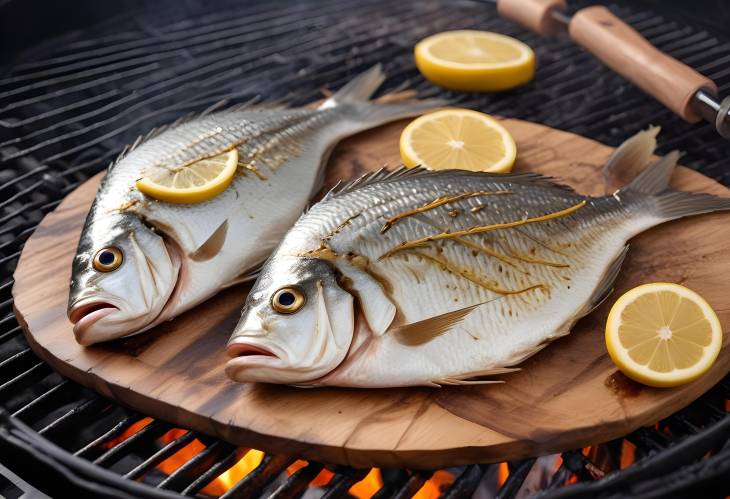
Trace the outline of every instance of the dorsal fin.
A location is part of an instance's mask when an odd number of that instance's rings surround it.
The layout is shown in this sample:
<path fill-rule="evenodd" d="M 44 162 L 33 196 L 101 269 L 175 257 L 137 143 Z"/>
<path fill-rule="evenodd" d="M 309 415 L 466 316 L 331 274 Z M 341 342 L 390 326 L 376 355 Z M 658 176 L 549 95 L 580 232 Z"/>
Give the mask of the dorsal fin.
<path fill-rule="evenodd" d="M 533 172 L 498 174 L 486 172 L 475 172 L 455 169 L 434 171 L 419 167 L 408 168 L 403 165 L 390 172 L 384 167 L 372 172 L 367 173 L 350 182 L 343 185 L 339 183 L 324 196 L 323 201 L 348 193 L 353 192 L 373 184 L 397 181 L 406 178 L 425 176 L 442 177 L 457 176 L 492 177 L 501 181 L 560 189 L 573 193 L 576 193 L 571 187 L 559 183 L 552 177 Z"/>

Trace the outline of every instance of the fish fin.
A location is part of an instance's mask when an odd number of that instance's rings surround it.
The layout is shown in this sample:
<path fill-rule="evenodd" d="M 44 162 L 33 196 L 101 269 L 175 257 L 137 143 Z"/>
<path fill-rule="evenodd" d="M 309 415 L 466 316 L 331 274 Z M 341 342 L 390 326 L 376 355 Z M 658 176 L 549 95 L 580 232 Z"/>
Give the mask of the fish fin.
<path fill-rule="evenodd" d="M 446 377 L 434 380 L 431 382 L 437 386 L 450 385 L 450 386 L 469 385 L 500 384 L 505 382 L 502 380 L 493 380 L 477 379 L 487 376 L 492 376 L 520 371 L 520 368 L 498 367 L 484 370 L 465 373 L 454 376 Z"/>
<path fill-rule="evenodd" d="M 613 291 L 613 286 L 622 266 L 630 246 L 626 244 L 609 266 L 604 273 L 602 278 L 586 305 L 585 309 L 576 318 L 582 317 L 589 314 L 603 303 Z"/>
<path fill-rule="evenodd" d="M 189 255 L 191 259 L 198 262 L 210 260 L 216 256 L 221 250 L 226 240 L 228 228 L 228 220 L 224 220 L 222 224 L 211 234 L 205 242 Z"/>
<path fill-rule="evenodd" d="M 645 208 L 646 196 L 653 202 L 649 209 L 652 214 L 666 221 L 700 214 L 730 210 L 730 198 L 720 197 L 705 193 L 695 193 L 672 190 L 669 186 L 670 179 L 680 155 L 676 150 L 668 154 L 645 170 L 628 185 L 616 192 L 614 196 L 620 199 L 624 196 L 638 198 L 641 202 L 640 207 Z"/>
<path fill-rule="evenodd" d="M 605 193 L 608 194 L 613 192 L 621 186 L 625 185 L 649 163 L 657 145 L 656 137 L 662 128 L 653 126 L 637 133 L 622 143 L 612 154 L 604 166 L 602 172 Z"/>
<path fill-rule="evenodd" d="M 395 327 L 388 332 L 395 335 L 400 343 L 411 346 L 421 345 L 430 341 L 444 333 L 463 320 L 471 311 L 480 306 L 500 298 L 498 297 L 493 299 L 432 317 L 416 322 Z"/>
<path fill-rule="evenodd" d="M 241 284 L 253 281 L 259 276 L 261 270 L 261 266 L 252 271 L 246 272 L 240 275 L 222 286 L 221 285 L 221 289 L 225 289 Z"/>
<path fill-rule="evenodd" d="M 630 183 L 618 191 L 619 194 L 628 190 L 644 194 L 653 195 L 661 193 L 669 188 L 669 182 L 677 162 L 680 156 L 679 152 L 675 150 L 658 160 L 643 171 Z"/>
<path fill-rule="evenodd" d="M 368 100 L 386 79 L 380 63 L 371 68 L 353 79 L 325 101 L 319 108 L 323 110 L 341 106 L 345 112 L 344 114 L 355 126 L 354 132 L 365 130 L 395 120 L 419 115 L 430 110 L 447 105 L 448 101 L 440 99 L 409 100 L 397 102 L 379 103 Z"/>
<path fill-rule="evenodd" d="M 490 176 L 501 182 L 511 182 L 539 187 L 557 188 L 572 193 L 576 193 L 571 187 L 558 183 L 554 178 L 536 173 L 531 172 L 515 173 L 502 173 L 474 172 L 463 170 L 430 170 L 420 167 L 410 167 L 400 166 L 393 170 L 381 169 L 367 173 L 348 183 L 337 185 L 328 192 L 322 201 L 364 188 L 371 185 L 389 182 L 394 182 L 413 177 L 428 176 L 443 178 L 466 176 L 478 177 L 480 179 Z"/>
<path fill-rule="evenodd" d="M 382 70 L 382 64 L 376 64 L 376 65 L 352 79 L 334 94 L 322 103 L 319 109 L 326 109 L 348 103 L 357 103 L 367 101 L 375 92 L 385 80 L 386 77 Z"/>
<path fill-rule="evenodd" d="M 442 378 L 435 380 L 431 381 L 432 385 L 431 386 L 439 387 L 439 388 L 445 385 L 450 386 L 472 386 L 477 385 L 498 384 L 502 384 L 506 382 L 502 380 L 465 380 L 453 378 Z"/>

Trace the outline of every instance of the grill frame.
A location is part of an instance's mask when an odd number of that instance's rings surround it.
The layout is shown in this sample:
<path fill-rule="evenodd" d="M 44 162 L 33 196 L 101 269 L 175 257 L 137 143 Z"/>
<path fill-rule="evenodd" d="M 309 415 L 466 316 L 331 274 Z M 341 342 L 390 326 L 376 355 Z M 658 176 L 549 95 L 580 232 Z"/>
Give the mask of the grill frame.
<path fill-rule="evenodd" d="M 71 454 L 51 441 L 66 443 L 64 430 L 88 423 L 99 415 L 116 423 L 74 453 L 108 465 L 136 446 L 152 452 L 152 457 L 134 466 L 136 476 L 154 468 L 155 460 L 193 438 L 204 440 L 219 470 L 239 457 L 234 447 L 194 433 L 159 447 L 148 436 L 162 434 L 172 427 L 161 422 L 100 455 L 98 445 L 108 441 L 141 416 L 112 404 L 101 397 L 56 375 L 27 348 L 11 313 L 10 277 L 22 245 L 45 213 L 53 209 L 65 194 L 104 165 L 95 155 L 113 157 L 123 143 L 133 141 L 132 129 L 68 159 L 68 149 L 38 148 L 0 162 L 0 196 L 0 234 L 0 401 L 20 404 L 18 416 L 35 422 L 28 428 L 4 411 L 0 413 L 0 449 L 15 456 L 8 466 L 22 476 L 42 475 L 39 484 L 45 491 L 66 490 L 101 497 L 177 497 L 136 482 Z M 725 142 L 720 142 L 710 125 L 688 126 L 565 40 L 542 41 L 503 20 L 462 15 L 459 21 L 515 35 L 539 50 L 538 87 L 533 85 L 503 95 L 485 96 L 439 92 L 457 103 L 508 116 L 537 121 L 616 145 L 653 119 L 665 126 L 658 151 L 665 152 L 678 145 L 689 145 L 684 163 L 730 186 L 730 172 L 719 169 L 730 148 Z M 549 483 L 546 497 L 608 496 L 629 493 L 649 497 L 658 491 L 670 495 L 689 489 L 711 490 L 730 464 L 695 459 L 725 443 L 712 458 L 725 457 L 730 446 L 730 418 L 713 399 L 730 398 L 730 377 L 726 377 L 712 392 L 660 424 L 660 428 L 673 428 L 685 438 L 674 440 L 656 428 L 642 429 L 627 436 L 648 457 L 615 476 L 557 489 L 572 474 L 591 481 L 600 468 L 579 451 L 563 452 L 561 465 Z M 286 85 L 273 86 L 261 99 L 284 99 L 296 106 L 318 98 L 322 84 L 335 89 L 379 58 L 392 55 L 396 60 L 386 64 L 386 92 L 405 87 L 415 88 L 422 97 L 432 96 L 438 91 L 418 77 L 411 64 L 402 64 L 411 44 L 407 37 L 392 34 L 393 24 L 374 27 L 356 19 L 346 41 L 321 45 L 334 50 L 322 54 L 311 49 L 315 37 L 295 40 L 292 46 L 300 46 L 301 57 L 267 73 L 270 79 L 296 69 L 302 74 L 285 82 L 307 83 L 295 96 Z M 672 18 L 667 22 L 646 10 L 617 5 L 611 7 L 653 42 L 718 80 L 722 92 L 730 90 L 730 71 L 717 68 L 711 57 L 730 57 L 730 39 L 712 45 L 712 36 Z M 224 497 L 249 497 L 262 492 L 296 458 L 269 455 L 263 464 L 228 492 Z M 430 475 L 430 471 L 392 471 L 393 480 L 378 494 L 383 497 L 410 497 Z M 320 471 L 322 464 L 311 463 L 270 489 L 274 497 L 297 496 Z M 444 497 L 462 497 L 495 468 L 491 465 L 466 466 Z M 535 462 L 534 458 L 510 464 L 511 473 L 499 492 L 500 497 L 514 497 Z M 340 15 L 368 14 L 376 6 L 389 13 L 403 13 L 415 8 L 413 3 L 387 7 L 383 0 L 367 0 L 358 11 L 349 3 L 339 9 Z M 363 475 L 363 471 L 338 466 L 326 497 L 336 497 Z M 421 7 L 429 32 L 454 23 L 455 19 L 438 20 L 443 1 L 424 1 Z M 175 102 L 165 114 L 153 114 L 157 125 L 188 109 L 201 109 L 215 102 L 217 95 L 194 99 L 183 109 Z M 56 38 L 19 56 L 16 61 L 37 59 L 60 43 Z M 262 82 L 253 78 L 245 90 L 228 92 L 236 101 L 254 98 Z M 656 483 L 662 472 L 684 466 L 689 470 L 679 474 L 690 479 Z M 275 11 L 286 2 L 250 2 L 253 12 Z M 104 23 L 101 32 L 128 21 L 141 11 L 134 10 Z M 183 483 L 184 470 L 161 483 L 174 489 Z M 304 18 L 315 2 L 300 1 L 294 4 Z M 7 80 L 0 80 L 0 106 L 7 104 Z M 214 473 L 210 472 L 186 486 L 191 492 Z M 81 44 L 74 34 L 62 36 L 65 44 Z M 165 39 L 164 32 L 144 28 L 142 32 Z M 697 54 L 689 50 L 705 44 L 710 53 Z M 475 2 L 459 1 L 458 7 L 475 10 Z M 353 51 L 356 46 L 372 48 L 376 55 Z M 317 14 L 324 22 L 337 17 L 332 12 Z M 5 142 L 8 128 L 0 126 L 0 142 Z M 233 2 L 220 1 L 222 10 L 235 8 Z M 710 412 L 709 417 L 697 424 L 697 413 Z M 76 131 L 74 121 L 57 129 Z M 565 74 L 573 75 L 580 69 L 577 80 L 565 80 Z M 7 110 L 0 108 L 0 120 L 7 119 Z M 15 106 L 13 114 L 23 115 L 21 106 Z M 317 3 L 319 10 L 336 2 Z M 25 172 L 9 179 L 6 172 Z M 29 123 L 29 134 L 39 130 Z"/>

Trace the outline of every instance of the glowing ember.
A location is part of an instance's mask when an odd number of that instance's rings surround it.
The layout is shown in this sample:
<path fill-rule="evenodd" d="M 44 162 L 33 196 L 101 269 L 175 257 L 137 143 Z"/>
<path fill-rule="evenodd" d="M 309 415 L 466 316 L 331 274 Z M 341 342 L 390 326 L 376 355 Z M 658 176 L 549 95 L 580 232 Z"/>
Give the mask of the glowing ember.
<path fill-rule="evenodd" d="M 119 436 L 105 443 L 101 446 L 108 449 L 114 447 L 124 441 L 137 432 L 152 422 L 153 422 L 153 419 L 149 417 L 146 417 L 138 421 L 133 424 Z"/>
<path fill-rule="evenodd" d="M 212 481 L 201 490 L 204 494 L 218 496 L 223 494 L 260 464 L 264 456 L 263 452 L 251 449 L 239 461 Z M 205 448 L 205 444 L 196 439 L 158 465 L 157 468 L 169 475 L 182 466 Z M 168 443 L 185 434 L 187 430 L 177 429 L 172 429 L 159 439 L 163 444 Z"/>
<path fill-rule="evenodd" d="M 622 443 L 621 456 L 620 465 L 620 469 L 624 469 L 628 467 L 635 462 L 635 456 L 636 446 L 630 442 L 624 439 Z"/>
<path fill-rule="evenodd" d="M 232 487 L 251 472 L 253 470 L 260 465 L 265 455 L 262 451 L 251 449 L 245 454 L 243 458 L 209 484 L 202 492 L 212 495 L 221 495 Z M 215 487 L 216 491 L 210 490 L 211 486 Z"/>
<path fill-rule="evenodd" d="M 500 487 L 504 485 L 509 476 L 509 468 L 507 462 L 503 462 L 499 464 L 497 477 L 498 483 Z"/>
<path fill-rule="evenodd" d="M 333 477 L 333 473 L 326 469 L 323 469 L 310 483 L 309 487 L 322 487 L 328 484 Z M 298 460 L 291 465 L 287 468 L 287 472 L 290 476 L 300 469 L 308 465 L 308 461 Z"/>
<path fill-rule="evenodd" d="M 435 472 L 431 478 L 427 481 L 424 484 L 413 497 L 413 499 L 434 499 L 440 497 L 443 491 L 451 485 L 455 481 L 455 476 L 449 472 L 444 470 L 440 470 Z"/>
<path fill-rule="evenodd" d="M 211 496 L 221 496 L 260 465 L 265 456 L 264 452 L 250 448 L 241 459 L 202 489 L 202 493 Z M 195 439 L 156 466 L 158 469 L 169 476 L 206 448 L 199 439 Z M 417 499 L 434 499 L 439 497 L 443 491 L 454 482 L 455 476 L 447 471 L 441 470 L 436 472 L 417 492 L 412 498 Z M 349 490 L 349 494 L 359 499 L 369 499 L 384 486 L 379 468 L 373 468 L 362 480 L 354 484 Z M 103 444 L 103 448 L 112 448 L 130 437 L 155 420 L 147 417 L 134 423 L 118 437 Z M 331 481 L 334 475 L 331 471 L 324 469 L 310 482 L 310 487 L 324 487 Z M 163 446 L 186 434 L 187 430 L 175 428 L 162 435 L 158 440 Z M 307 461 L 297 460 L 285 470 L 290 475 L 308 465 Z M 504 483 L 509 473 L 505 462 L 500 467 L 500 484 Z"/>
<path fill-rule="evenodd" d="M 376 492 L 382 488 L 383 484 L 382 477 L 379 468 L 373 468 L 364 479 L 352 486 L 349 490 L 350 494 L 360 499 L 370 499 Z"/>

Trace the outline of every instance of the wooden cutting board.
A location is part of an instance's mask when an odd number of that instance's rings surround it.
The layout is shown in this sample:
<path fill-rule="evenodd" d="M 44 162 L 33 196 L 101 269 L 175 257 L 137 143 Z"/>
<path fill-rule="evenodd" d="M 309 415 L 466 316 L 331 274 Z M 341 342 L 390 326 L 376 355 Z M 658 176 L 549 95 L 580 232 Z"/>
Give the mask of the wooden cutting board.
<path fill-rule="evenodd" d="M 257 384 L 237 385 L 226 379 L 223 369 L 226 359 L 223 348 L 236 321 L 248 288 L 240 286 L 226 291 L 199 307 L 145 335 L 103 346 L 81 347 L 73 340 L 72 327 L 65 314 L 71 263 L 84 218 L 100 180 L 100 174 L 76 189 L 44 220 L 26 244 L 15 274 L 14 294 L 16 313 L 35 352 L 66 376 L 146 414 L 228 440 L 236 444 L 328 462 L 364 466 L 431 468 L 477 462 L 492 462 L 566 450 L 613 439 L 678 411 L 716 383 L 730 370 L 730 334 L 726 333 L 722 353 L 710 372 L 694 383 L 673 389 L 648 388 L 632 382 L 618 372 L 607 355 L 602 332 L 610 305 L 627 289 L 649 281 L 679 282 L 701 293 L 717 311 L 725 331 L 730 325 L 730 295 L 727 282 L 730 271 L 730 214 L 707 215 L 655 228 L 635 238 L 615 291 L 603 306 L 579 322 L 570 336 L 560 339 L 523 364 L 520 372 L 503 376 L 504 384 L 475 387 L 388 389 L 305 389 Z M 580 136 L 521 121 L 507 119 L 504 123 L 517 140 L 519 155 L 517 170 L 531 170 L 555 176 L 585 194 L 602 195 L 600 168 L 612 149 Z M 396 123 L 349 139 L 336 148 L 329 165 L 327 186 L 383 165 L 398 165 L 398 139 L 404 123 Z M 730 196 L 726 188 L 696 172 L 680 167 L 672 182 L 678 188 Z"/>

